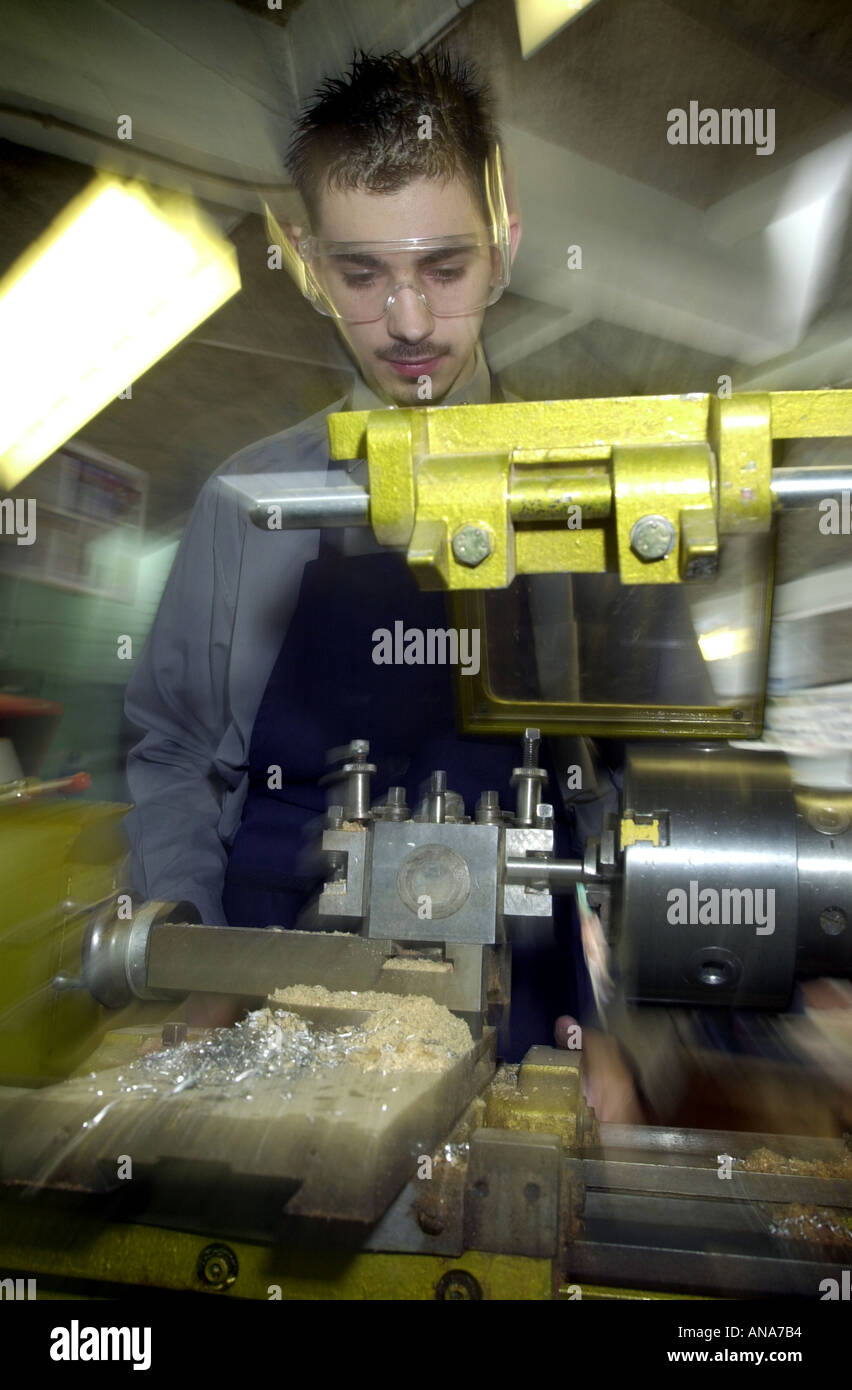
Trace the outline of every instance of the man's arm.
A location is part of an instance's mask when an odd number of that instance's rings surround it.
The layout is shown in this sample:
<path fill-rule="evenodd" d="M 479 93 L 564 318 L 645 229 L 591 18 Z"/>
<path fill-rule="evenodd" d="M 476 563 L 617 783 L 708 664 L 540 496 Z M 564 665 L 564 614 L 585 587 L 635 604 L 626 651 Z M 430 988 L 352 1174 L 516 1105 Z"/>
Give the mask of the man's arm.
<path fill-rule="evenodd" d="M 198 907 L 202 922 L 223 924 L 221 894 L 227 855 L 218 831 L 223 784 L 214 766 L 215 755 L 229 722 L 228 677 L 237 578 L 239 574 L 243 529 L 232 493 L 214 476 L 202 489 L 181 542 L 149 637 L 126 691 L 125 710 L 128 719 L 145 733 L 128 757 L 128 783 L 135 806 L 125 822 L 131 847 L 133 892 L 145 899 L 188 899 Z"/>

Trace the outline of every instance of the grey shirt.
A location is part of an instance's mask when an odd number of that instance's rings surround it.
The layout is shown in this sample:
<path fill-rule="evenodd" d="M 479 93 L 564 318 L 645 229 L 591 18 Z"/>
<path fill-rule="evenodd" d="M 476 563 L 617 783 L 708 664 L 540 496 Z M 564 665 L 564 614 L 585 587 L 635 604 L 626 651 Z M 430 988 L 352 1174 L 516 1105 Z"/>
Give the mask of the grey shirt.
<path fill-rule="evenodd" d="M 133 894 L 144 899 L 193 901 L 204 924 L 225 923 L 221 897 L 229 846 L 239 826 L 248 785 L 248 757 L 254 719 L 297 603 L 304 566 L 318 555 L 320 531 L 265 531 L 251 524 L 241 494 L 220 480 L 227 474 L 328 473 L 327 417 L 336 411 L 386 408 L 357 377 L 351 395 L 295 426 L 253 444 L 231 457 L 203 486 L 182 539 L 150 633 L 126 691 L 125 714 L 145 734 L 128 756 L 127 776 L 134 807 L 125 820 L 130 845 Z M 480 346 L 471 380 L 442 404 L 487 403 L 491 397 L 490 376 Z"/>

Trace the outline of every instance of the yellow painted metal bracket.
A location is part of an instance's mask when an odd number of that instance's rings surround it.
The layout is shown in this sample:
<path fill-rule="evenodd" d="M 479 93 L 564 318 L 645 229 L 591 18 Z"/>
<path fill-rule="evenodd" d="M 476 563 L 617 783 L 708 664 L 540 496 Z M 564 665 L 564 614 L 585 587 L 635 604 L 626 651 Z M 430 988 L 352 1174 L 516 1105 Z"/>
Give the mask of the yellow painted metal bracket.
<path fill-rule="evenodd" d="M 704 394 L 346 412 L 329 417 L 330 456 L 336 460 L 365 458 L 368 462 L 371 524 L 379 543 L 404 548 L 421 587 L 471 591 L 506 588 L 518 574 L 619 571 L 623 582 L 634 584 L 674 583 L 709 577 L 716 571 L 721 536 L 769 531 L 772 523 L 771 465 L 774 439 L 852 435 L 852 391 L 746 393 L 726 400 Z"/>

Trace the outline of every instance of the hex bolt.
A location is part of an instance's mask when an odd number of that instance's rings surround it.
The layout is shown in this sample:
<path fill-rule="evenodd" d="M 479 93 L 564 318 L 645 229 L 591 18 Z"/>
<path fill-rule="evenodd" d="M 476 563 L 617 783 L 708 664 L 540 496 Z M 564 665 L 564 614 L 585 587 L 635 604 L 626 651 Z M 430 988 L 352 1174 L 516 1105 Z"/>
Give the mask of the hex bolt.
<path fill-rule="evenodd" d="M 637 519 L 630 532 L 630 546 L 636 556 L 645 561 L 657 561 L 665 558 L 671 553 L 676 537 L 675 527 L 668 518 L 655 514 L 650 514 Z"/>
<path fill-rule="evenodd" d="M 444 1274 L 438 1282 L 435 1289 L 435 1300 L 440 1301 L 478 1301 L 483 1298 L 482 1289 L 476 1278 L 464 1270 L 455 1269 Z"/>
<path fill-rule="evenodd" d="M 202 1250 L 197 1263 L 197 1275 L 200 1281 L 213 1287 L 220 1288 L 228 1287 L 234 1283 L 237 1277 L 239 1267 L 236 1255 L 230 1247 L 223 1245 L 209 1245 Z"/>
<path fill-rule="evenodd" d="M 522 766 L 514 769 L 512 774 L 511 785 L 517 788 L 515 822 L 518 827 L 532 827 L 536 820 L 536 809 L 541 802 L 542 787 L 547 783 L 547 772 L 537 764 L 540 744 L 540 730 L 536 728 L 527 728 L 524 732 L 522 743 Z"/>
<path fill-rule="evenodd" d="M 341 765 L 321 778 L 318 785 L 335 789 L 339 783 L 343 796 L 344 819 L 357 821 L 370 820 L 370 778 L 376 771 L 375 765 L 366 761 L 369 751 L 369 741 L 355 738 L 348 745 L 330 750 L 326 755 L 327 764 L 340 763 Z M 329 798 L 335 794 L 330 790 Z"/>
<path fill-rule="evenodd" d="M 482 563 L 491 553 L 492 549 L 491 535 L 482 527 L 468 524 L 464 526 L 453 536 L 452 543 L 453 554 L 458 562 L 470 567 L 475 567 Z"/>
<path fill-rule="evenodd" d="M 524 768 L 533 768 L 537 765 L 540 743 L 540 729 L 529 727 L 524 732 L 522 740 L 522 761 Z"/>

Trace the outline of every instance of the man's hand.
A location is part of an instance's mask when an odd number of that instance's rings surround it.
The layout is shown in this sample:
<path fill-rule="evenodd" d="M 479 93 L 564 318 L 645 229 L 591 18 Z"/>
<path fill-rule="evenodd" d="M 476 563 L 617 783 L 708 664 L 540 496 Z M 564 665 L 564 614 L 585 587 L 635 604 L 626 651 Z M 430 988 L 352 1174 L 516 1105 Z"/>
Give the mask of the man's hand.
<path fill-rule="evenodd" d="M 581 1083 L 587 1103 L 594 1108 L 598 1121 L 603 1123 L 646 1124 L 646 1117 L 636 1093 L 632 1076 L 619 1045 L 614 1038 L 595 1029 L 584 1028 L 579 1030 L 582 1041 L 581 1058 Z M 565 1015 L 557 1019 L 554 1031 L 556 1047 L 569 1048 L 579 1026 L 572 1017 Z"/>

